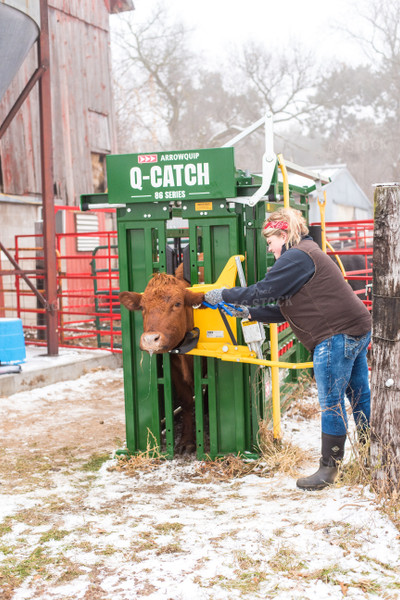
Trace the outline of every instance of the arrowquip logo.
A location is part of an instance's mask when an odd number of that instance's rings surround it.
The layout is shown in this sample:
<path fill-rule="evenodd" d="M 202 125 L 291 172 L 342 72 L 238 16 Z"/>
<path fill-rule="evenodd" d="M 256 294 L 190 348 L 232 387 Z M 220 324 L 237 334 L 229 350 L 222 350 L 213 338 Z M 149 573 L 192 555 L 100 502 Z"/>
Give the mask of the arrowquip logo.
<path fill-rule="evenodd" d="M 138 155 L 138 162 L 139 164 L 148 163 L 154 163 L 158 162 L 158 158 L 157 154 L 146 154 L 144 155 Z"/>
<path fill-rule="evenodd" d="M 231 198 L 236 196 L 236 184 L 233 148 L 215 148 L 211 149 L 188 150 L 119 155 L 112 155 L 107 157 L 108 190 L 110 203 L 153 202 L 172 200 L 200 200 L 208 202 L 220 198 Z"/>

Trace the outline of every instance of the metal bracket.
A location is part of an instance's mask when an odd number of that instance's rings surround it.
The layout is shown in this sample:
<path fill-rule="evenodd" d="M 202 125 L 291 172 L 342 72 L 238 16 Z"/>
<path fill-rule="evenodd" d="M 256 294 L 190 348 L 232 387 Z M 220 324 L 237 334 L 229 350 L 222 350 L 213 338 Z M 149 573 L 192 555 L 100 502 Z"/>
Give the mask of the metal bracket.
<path fill-rule="evenodd" d="M 262 159 L 262 182 L 260 188 L 249 198 L 248 205 L 252 207 L 256 205 L 266 194 L 269 190 L 276 165 L 277 157 L 273 148 L 273 116 L 271 112 L 267 112 L 265 116 L 265 152 Z"/>
<path fill-rule="evenodd" d="M 233 198 L 228 201 L 247 205 L 251 207 L 255 206 L 266 193 L 270 187 L 276 164 L 277 158 L 273 148 L 273 114 L 268 110 L 264 117 L 260 119 L 222 146 L 223 147 L 230 147 L 257 129 L 264 124 L 265 132 L 265 151 L 262 160 L 262 182 L 260 188 L 251 196 L 247 198 Z"/>
<path fill-rule="evenodd" d="M 320 206 L 321 206 L 325 205 L 325 201 L 326 202 L 323 194 L 322 187 L 321 179 L 316 179 L 315 182 L 316 191 L 317 197 L 317 201 L 319 205 Z"/>

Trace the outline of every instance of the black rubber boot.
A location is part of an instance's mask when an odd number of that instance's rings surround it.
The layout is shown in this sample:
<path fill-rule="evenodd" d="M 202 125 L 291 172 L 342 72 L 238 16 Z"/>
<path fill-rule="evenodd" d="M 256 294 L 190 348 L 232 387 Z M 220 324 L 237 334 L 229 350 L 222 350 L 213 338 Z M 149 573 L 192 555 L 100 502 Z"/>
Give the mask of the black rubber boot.
<path fill-rule="evenodd" d="M 338 463 L 343 459 L 346 436 L 336 436 L 322 433 L 321 437 L 322 455 L 319 468 L 315 473 L 307 477 L 301 478 L 296 482 L 297 487 L 304 490 L 320 490 L 334 483 L 338 472 Z"/>

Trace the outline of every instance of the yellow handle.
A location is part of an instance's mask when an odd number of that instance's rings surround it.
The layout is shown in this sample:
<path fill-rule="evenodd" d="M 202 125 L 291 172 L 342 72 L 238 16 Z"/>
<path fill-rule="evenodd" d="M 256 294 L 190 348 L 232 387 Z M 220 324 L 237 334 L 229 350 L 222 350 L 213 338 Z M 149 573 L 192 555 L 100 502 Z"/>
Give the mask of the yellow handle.
<path fill-rule="evenodd" d="M 290 204 L 290 200 L 289 185 L 287 170 L 285 162 L 282 154 L 278 154 L 277 159 L 278 157 L 278 164 L 280 169 L 282 173 L 283 183 L 283 192 L 284 208 L 289 208 Z"/>
<path fill-rule="evenodd" d="M 326 195 L 326 191 L 323 192 L 324 197 L 324 201 L 320 201 L 319 197 L 317 197 L 317 201 L 320 209 L 321 233 L 322 246 L 322 250 L 326 253 L 326 247 L 327 243 L 326 238 L 325 215 L 325 210 L 327 198 Z"/>

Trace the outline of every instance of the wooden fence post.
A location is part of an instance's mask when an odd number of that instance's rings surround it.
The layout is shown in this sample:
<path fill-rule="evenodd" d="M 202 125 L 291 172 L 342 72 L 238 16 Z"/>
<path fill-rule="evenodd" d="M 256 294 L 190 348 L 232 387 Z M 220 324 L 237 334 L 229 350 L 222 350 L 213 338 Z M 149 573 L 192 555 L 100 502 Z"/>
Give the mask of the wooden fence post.
<path fill-rule="evenodd" d="M 378 185 L 375 192 L 374 203 L 373 293 L 372 316 L 373 321 L 371 391 L 372 398 L 371 421 L 371 450 L 372 462 L 377 468 L 377 484 L 387 491 L 400 490 L 400 233 L 400 183 Z"/>

